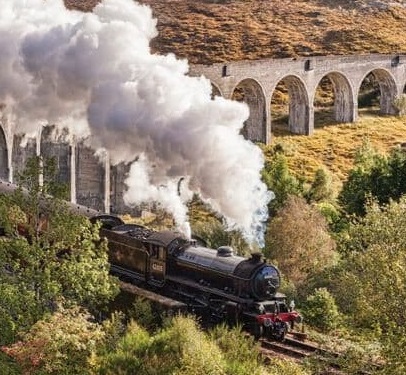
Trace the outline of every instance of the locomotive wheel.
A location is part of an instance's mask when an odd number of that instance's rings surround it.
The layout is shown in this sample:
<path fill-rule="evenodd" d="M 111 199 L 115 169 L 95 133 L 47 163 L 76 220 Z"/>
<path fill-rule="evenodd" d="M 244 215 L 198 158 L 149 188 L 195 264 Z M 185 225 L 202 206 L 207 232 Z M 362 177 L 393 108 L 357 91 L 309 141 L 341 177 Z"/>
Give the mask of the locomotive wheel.
<path fill-rule="evenodd" d="M 286 335 L 288 331 L 288 327 L 287 323 L 284 323 L 283 327 L 284 328 L 277 331 L 279 332 L 274 333 L 274 338 L 279 341 L 283 342 L 285 339 Z"/>
<path fill-rule="evenodd" d="M 239 312 L 237 304 L 231 303 L 227 303 L 224 310 L 227 322 L 227 325 L 228 323 L 229 327 L 233 327 L 237 325 L 240 319 L 239 314 Z"/>
<path fill-rule="evenodd" d="M 263 326 L 262 324 L 254 323 L 254 336 L 255 340 L 259 340 L 262 336 L 263 338 L 264 329 L 263 331 Z"/>

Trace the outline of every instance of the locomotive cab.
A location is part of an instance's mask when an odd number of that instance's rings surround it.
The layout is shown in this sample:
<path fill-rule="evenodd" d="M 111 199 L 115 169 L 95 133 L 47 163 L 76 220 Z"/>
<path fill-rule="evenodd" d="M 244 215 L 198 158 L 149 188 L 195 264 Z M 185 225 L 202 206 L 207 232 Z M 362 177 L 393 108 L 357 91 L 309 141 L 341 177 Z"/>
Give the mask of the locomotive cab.
<path fill-rule="evenodd" d="M 164 247 L 157 244 L 149 244 L 148 248 L 149 256 L 149 262 L 148 283 L 154 285 L 159 286 L 163 286 L 165 281 L 166 263 L 166 255 Z"/>

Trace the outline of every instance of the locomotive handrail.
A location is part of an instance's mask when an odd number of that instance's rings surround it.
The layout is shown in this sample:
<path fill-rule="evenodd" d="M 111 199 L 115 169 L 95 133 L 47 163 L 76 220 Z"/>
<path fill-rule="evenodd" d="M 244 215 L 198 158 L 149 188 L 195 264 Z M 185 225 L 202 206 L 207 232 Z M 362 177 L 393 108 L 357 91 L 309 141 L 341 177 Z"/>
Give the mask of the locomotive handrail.
<path fill-rule="evenodd" d="M 245 298 L 234 295 L 223 291 L 219 289 L 202 285 L 196 282 L 190 280 L 190 279 L 179 276 L 166 275 L 166 279 L 175 282 L 185 285 L 188 285 L 209 293 L 214 293 L 218 295 L 226 298 L 235 302 L 245 304 L 251 304 L 255 301 L 251 298 Z"/>
<path fill-rule="evenodd" d="M 244 278 L 237 275 L 233 274 L 233 278 L 236 280 L 243 281 L 248 281 L 252 280 L 253 277 L 252 276 L 258 268 L 264 264 L 262 263 L 260 264 L 258 264 L 257 267 L 253 268 L 251 274 L 252 275 L 248 278 Z M 207 266 L 194 263 L 189 263 L 191 264 L 193 264 L 196 269 L 212 270 L 211 269 L 211 268 Z M 215 270 L 217 274 L 224 276 L 230 276 L 228 275 L 230 274 L 220 270 Z M 176 258 L 176 260 L 177 262 L 188 263 L 188 262 L 183 259 Z"/>

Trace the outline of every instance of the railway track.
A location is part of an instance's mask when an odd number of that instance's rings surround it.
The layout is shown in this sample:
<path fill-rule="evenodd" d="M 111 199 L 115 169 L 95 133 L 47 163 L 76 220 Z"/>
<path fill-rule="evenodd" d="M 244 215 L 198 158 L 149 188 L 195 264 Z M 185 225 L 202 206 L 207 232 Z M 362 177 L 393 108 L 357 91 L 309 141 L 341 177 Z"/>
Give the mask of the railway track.
<path fill-rule="evenodd" d="M 265 363 L 269 363 L 270 359 L 276 356 L 278 357 L 292 360 L 296 362 L 302 362 L 308 358 L 314 358 L 318 361 L 323 362 L 325 370 L 322 374 L 329 375 L 345 375 L 340 369 L 340 366 L 336 363 L 335 359 L 337 359 L 339 355 L 335 353 L 325 350 L 316 345 L 300 341 L 288 337 L 282 342 L 263 340 L 261 342 L 262 353 Z"/>
<path fill-rule="evenodd" d="M 328 375 L 332 374 L 339 375 L 345 375 L 346 371 L 340 363 L 341 355 L 338 353 L 324 349 L 314 344 L 296 340 L 288 336 L 283 342 L 271 341 L 265 339 L 261 340 L 261 346 L 263 358 L 265 363 L 269 362 L 271 358 L 276 356 L 281 358 L 290 359 L 296 362 L 302 362 L 308 358 L 312 358 L 323 364 L 324 370 L 323 374 Z M 359 375 L 369 375 L 373 373 L 373 371 L 360 369 L 357 373 Z M 374 369 L 377 369 L 381 366 L 373 364 L 368 365 Z"/>
<path fill-rule="evenodd" d="M 261 346 L 264 350 L 264 353 L 267 354 L 267 352 L 272 352 L 280 354 L 296 359 L 302 360 L 312 355 L 329 356 L 336 356 L 336 354 L 330 353 L 324 350 L 317 346 L 287 337 L 283 342 L 265 340 L 261 340 Z"/>

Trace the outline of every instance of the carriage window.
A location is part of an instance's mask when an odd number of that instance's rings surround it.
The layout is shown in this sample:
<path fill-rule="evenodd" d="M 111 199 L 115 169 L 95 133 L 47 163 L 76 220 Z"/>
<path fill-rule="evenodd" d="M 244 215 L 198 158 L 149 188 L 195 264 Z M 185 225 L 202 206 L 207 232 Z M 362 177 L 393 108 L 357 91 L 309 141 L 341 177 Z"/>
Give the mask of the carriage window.
<path fill-rule="evenodd" d="M 158 257 L 158 253 L 159 247 L 155 245 L 151 245 L 150 248 L 150 256 L 156 258 Z"/>
<path fill-rule="evenodd" d="M 150 245 L 150 248 L 149 253 L 151 258 L 162 259 L 166 258 L 165 257 L 165 250 L 164 248 L 157 245 Z"/>

